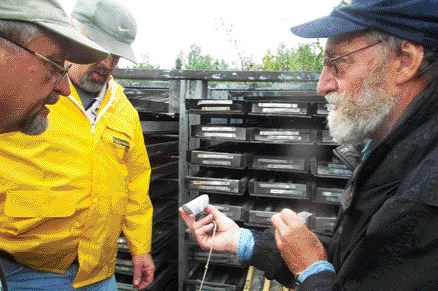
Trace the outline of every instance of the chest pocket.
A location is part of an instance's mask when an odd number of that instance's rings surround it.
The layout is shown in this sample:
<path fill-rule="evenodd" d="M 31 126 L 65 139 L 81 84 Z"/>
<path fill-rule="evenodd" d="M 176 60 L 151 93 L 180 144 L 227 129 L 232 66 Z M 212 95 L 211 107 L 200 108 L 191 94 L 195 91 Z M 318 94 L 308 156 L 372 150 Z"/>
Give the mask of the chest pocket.
<path fill-rule="evenodd" d="M 111 202 L 112 212 L 123 213 L 126 211 L 126 205 L 128 197 L 128 193 L 127 189 L 128 185 L 129 164 L 128 157 L 133 146 L 134 126 L 124 119 L 118 118 L 114 118 L 108 122 L 102 134 L 102 139 L 99 143 L 98 152 L 98 165 L 97 169 L 98 173 L 99 195 Z"/>
<path fill-rule="evenodd" d="M 103 133 L 102 139 L 104 139 L 105 147 L 109 151 L 108 154 L 115 159 L 113 160 L 117 163 L 122 164 L 126 163 L 127 154 L 132 146 L 133 138 L 133 131 L 132 126 L 126 121 L 117 119 L 109 122 L 109 123 Z"/>

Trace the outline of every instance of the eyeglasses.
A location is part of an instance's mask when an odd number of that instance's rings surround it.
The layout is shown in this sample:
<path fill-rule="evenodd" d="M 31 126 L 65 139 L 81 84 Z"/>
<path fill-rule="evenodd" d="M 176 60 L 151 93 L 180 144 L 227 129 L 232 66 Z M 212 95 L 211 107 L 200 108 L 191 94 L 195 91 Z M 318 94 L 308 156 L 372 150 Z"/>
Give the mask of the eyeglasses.
<path fill-rule="evenodd" d="M 337 75 L 338 73 L 338 68 L 337 66 L 344 61 L 345 61 L 344 58 L 353 54 L 364 50 L 372 47 L 378 44 L 382 43 L 382 40 L 378 40 L 378 41 L 366 46 L 347 53 L 340 56 L 334 57 L 329 58 L 329 57 L 324 58 L 323 63 L 324 66 L 333 67 L 335 70 Z"/>
<path fill-rule="evenodd" d="M 37 52 L 31 50 L 3 36 L 0 36 L 1 37 L 5 39 L 24 50 L 40 59 L 40 60 L 50 64 L 51 65 L 59 71 L 59 75 L 60 76 L 55 79 L 55 87 L 57 83 L 64 79 L 72 65 L 73 64 L 69 64 L 65 66 L 60 65 L 54 61 L 42 55 Z"/>

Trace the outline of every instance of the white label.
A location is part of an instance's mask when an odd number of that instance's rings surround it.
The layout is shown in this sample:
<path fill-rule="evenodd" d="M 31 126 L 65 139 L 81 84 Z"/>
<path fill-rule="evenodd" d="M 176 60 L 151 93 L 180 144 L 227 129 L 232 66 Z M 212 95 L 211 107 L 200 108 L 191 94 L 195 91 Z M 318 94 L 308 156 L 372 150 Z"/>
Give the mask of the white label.
<path fill-rule="evenodd" d="M 302 193 L 303 192 L 299 192 L 292 190 L 284 190 L 276 189 L 272 189 L 271 188 L 270 193 L 275 194 L 284 194 L 301 195 Z"/>
<path fill-rule="evenodd" d="M 226 161 L 210 160 L 204 160 L 203 159 L 202 164 L 215 165 L 220 165 L 227 166 L 231 165 L 231 162 L 230 161 Z"/>
<path fill-rule="evenodd" d="M 330 136 L 323 136 L 322 141 L 325 142 L 334 142 L 333 138 Z"/>
<path fill-rule="evenodd" d="M 263 107 L 262 112 L 267 113 L 277 113 L 281 112 L 290 113 L 300 113 L 301 111 L 298 107 L 297 109 L 281 108 L 264 108 Z"/>
<path fill-rule="evenodd" d="M 297 169 L 299 168 L 295 165 L 289 165 L 273 164 L 269 164 L 268 163 L 267 168 L 278 169 Z"/>
<path fill-rule="evenodd" d="M 202 136 L 209 137 L 218 137 L 231 138 L 235 138 L 236 136 L 236 134 L 232 133 L 217 133 L 219 132 L 211 133 L 207 133 L 209 132 L 203 134 L 205 135 Z"/>
<path fill-rule="evenodd" d="M 292 164 L 294 162 L 290 160 L 286 160 L 272 159 L 261 158 L 256 160 L 258 161 L 256 162 L 263 163 L 279 163 L 283 164 L 288 163 Z"/>
<path fill-rule="evenodd" d="M 202 100 L 198 101 L 197 105 L 214 105 L 218 104 L 219 105 L 229 105 L 233 104 L 233 101 L 231 100 Z"/>
<path fill-rule="evenodd" d="M 229 181 L 192 181 L 192 184 L 195 185 L 227 185 L 227 186 L 231 184 L 231 182 Z"/>
<path fill-rule="evenodd" d="M 300 134 L 300 132 L 298 131 L 260 131 L 260 135 L 292 135 L 296 136 Z"/>
<path fill-rule="evenodd" d="M 268 188 L 274 188 L 291 189 L 295 189 L 296 187 L 297 186 L 293 184 L 279 183 L 259 183 L 259 187 Z"/>
<path fill-rule="evenodd" d="M 236 130 L 236 128 L 234 127 L 202 127 L 201 130 L 204 131 L 220 131 L 235 132 Z"/>
<path fill-rule="evenodd" d="M 199 186 L 198 189 L 203 190 L 213 190 L 227 192 L 231 192 L 231 190 L 227 187 L 215 186 L 201 185 L 203 186 Z"/>
<path fill-rule="evenodd" d="M 302 137 L 300 136 L 268 136 L 265 138 L 275 140 L 298 140 L 298 141 L 302 140 Z"/>
<path fill-rule="evenodd" d="M 318 165 L 318 172 L 319 174 L 332 175 L 336 175 L 349 176 L 352 174 L 351 170 L 345 169 L 330 168 L 328 167 Z"/>
<path fill-rule="evenodd" d="M 343 194 L 339 192 L 335 192 L 323 191 L 322 193 L 321 191 L 321 196 L 328 197 L 339 197 Z"/>
<path fill-rule="evenodd" d="M 340 175 L 350 176 L 353 173 L 349 170 L 335 169 L 333 171 L 333 169 L 329 172 Z"/>
<path fill-rule="evenodd" d="M 347 166 L 343 164 L 333 163 L 329 163 L 327 164 L 328 168 L 335 169 L 348 169 L 348 167 Z"/>
<path fill-rule="evenodd" d="M 214 159 L 233 159 L 233 157 L 232 155 L 224 154 L 197 154 L 197 158 L 201 158 Z"/>
<path fill-rule="evenodd" d="M 230 107 L 213 107 L 209 106 L 211 107 L 202 107 L 201 110 L 204 111 L 230 111 Z"/>
<path fill-rule="evenodd" d="M 298 108 L 298 104 L 294 103 L 258 103 L 258 106 L 261 107 L 270 107 L 279 108 L 277 107 L 286 108 Z"/>

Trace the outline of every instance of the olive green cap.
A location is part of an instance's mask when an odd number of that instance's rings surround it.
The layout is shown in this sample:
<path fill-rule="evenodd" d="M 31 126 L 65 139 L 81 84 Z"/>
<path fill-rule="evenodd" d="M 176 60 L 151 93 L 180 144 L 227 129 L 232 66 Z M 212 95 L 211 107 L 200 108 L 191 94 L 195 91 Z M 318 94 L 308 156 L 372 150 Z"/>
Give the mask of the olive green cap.
<path fill-rule="evenodd" d="M 84 26 L 89 38 L 103 47 L 110 53 L 127 59 L 135 63 L 136 59 L 134 52 L 131 46 L 136 37 L 137 27 L 135 19 L 131 13 L 119 1 L 113 0 L 78 0 L 72 12 L 71 16 Z"/>
<path fill-rule="evenodd" d="M 63 46 L 66 49 L 65 54 L 68 61 L 80 64 L 92 63 L 104 58 L 108 55 L 107 51 L 81 34 L 72 26 L 70 18 L 67 16 L 62 7 L 56 0 L 0 0 L 0 20 L 22 21 L 36 24 L 56 34 L 61 37 Z"/>

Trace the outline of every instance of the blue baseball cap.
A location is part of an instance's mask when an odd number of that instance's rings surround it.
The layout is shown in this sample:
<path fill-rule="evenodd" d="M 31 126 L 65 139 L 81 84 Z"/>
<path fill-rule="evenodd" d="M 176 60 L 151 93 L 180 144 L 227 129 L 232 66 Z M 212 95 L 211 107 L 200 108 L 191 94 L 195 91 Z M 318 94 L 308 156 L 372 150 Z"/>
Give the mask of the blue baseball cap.
<path fill-rule="evenodd" d="M 438 0 L 354 0 L 349 4 L 335 8 L 329 16 L 324 17 L 290 28 L 295 35 L 306 38 L 322 38 L 331 37 L 373 29 L 385 32 L 391 35 L 417 43 L 431 49 L 438 49 Z"/>

